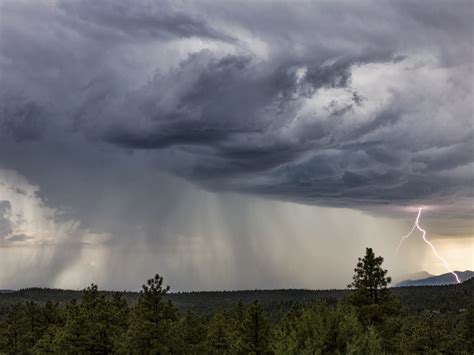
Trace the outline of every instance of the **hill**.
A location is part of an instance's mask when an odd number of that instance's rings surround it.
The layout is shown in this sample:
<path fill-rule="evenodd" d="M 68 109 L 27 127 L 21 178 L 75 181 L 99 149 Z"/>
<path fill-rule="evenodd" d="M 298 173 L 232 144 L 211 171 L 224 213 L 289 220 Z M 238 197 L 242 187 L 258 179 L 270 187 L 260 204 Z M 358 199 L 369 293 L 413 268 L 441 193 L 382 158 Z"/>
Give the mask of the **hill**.
<path fill-rule="evenodd" d="M 413 286 L 432 286 L 447 285 L 451 285 L 456 283 L 454 276 L 450 273 L 445 273 L 445 274 L 423 278 L 411 278 L 398 283 L 396 286 L 398 287 Z M 457 270 L 456 273 L 462 282 L 471 279 L 474 275 L 474 271 L 467 270 L 463 272 Z"/>
<path fill-rule="evenodd" d="M 397 285 L 401 282 L 408 280 L 416 280 L 428 278 L 436 275 L 433 275 L 426 271 L 421 271 L 419 272 L 402 275 L 396 277 L 392 277 L 392 282 L 396 285 Z"/>

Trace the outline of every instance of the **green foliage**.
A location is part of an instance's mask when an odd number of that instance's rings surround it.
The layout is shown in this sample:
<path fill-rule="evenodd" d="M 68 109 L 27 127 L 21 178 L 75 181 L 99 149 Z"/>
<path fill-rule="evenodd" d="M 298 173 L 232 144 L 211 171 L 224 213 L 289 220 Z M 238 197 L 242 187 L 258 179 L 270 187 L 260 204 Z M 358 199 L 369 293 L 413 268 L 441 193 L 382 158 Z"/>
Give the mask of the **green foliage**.
<path fill-rule="evenodd" d="M 270 328 L 266 314 L 258 301 L 254 301 L 246 310 L 240 329 L 239 350 L 244 353 L 257 354 L 266 354 L 269 352 Z"/>
<path fill-rule="evenodd" d="M 382 268 L 383 258 L 380 256 L 376 257 L 371 248 L 366 248 L 366 254 L 363 258 L 359 258 L 357 265 L 354 271 L 353 281 L 348 287 L 354 289 L 349 299 L 350 303 L 358 308 L 359 319 L 366 325 L 380 325 L 388 317 L 392 317 L 398 314 L 400 307 L 399 301 L 392 297 L 387 287 L 391 281 L 391 277 L 386 277 L 387 271 Z"/>
<path fill-rule="evenodd" d="M 357 351 L 367 350 L 371 348 L 381 347 L 377 336 L 373 334 L 365 335 L 363 326 L 359 323 L 355 309 L 351 306 L 342 304 L 336 307 L 333 307 L 323 303 L 318 304 L 291 311 L 287 315 L 276 329 L 274 333 L 273 342 L 273 348 L 276 353 L 286 354 L 343 353 L 358 353 Z"/>
<path fill-rule="evenodd" d="M 63 323 L 58 305 L 48 302 L 42 307 L 33 302 L 29 301 L 25 303 L 20 303 L 13 305 L 8 309 L 6 318 L 0 324 L 0 353 L 4 352 L 13 354 L 20 353 L 24 353 L 36 346 L 40 342 L 47 331 L 58 326 L 62 326 Z"/>
<path fill-rule="evenodd" d="M 232 334 L 232 327 L 229 323 L 225 315 L 221 312 L 217 312 L 212 318 L 209 323 L 207 336 L 207 340 L 209 347 L 210 352 L 218 354 L 224 354 L 229 353 L 232 347 L 232 343 L 233 339 Z"/>
<path fill-rule="evenodd" d="M 383 349 L 381 340 L 376 331 L 374 327 L 369 327 L 366 331 L 359 334 L 347 345 L 347 354 L 360 355 L 377 355 L 383 353 Z"/>
<path fill-rule="evenodd" d="M 366 257 L 359 260 L 349 296 L 345 299 L 341 297 L 323 297 L 329 300 L 314 302 L 307 290 L 275 291 L 217 292 L 167 295 L 169 288 L 163 286 L 163 279 L 158 275 L 148 281 L 138 296 L 128 293 L 114 293 L 99 291 L 95 284 L 82 291 L 80 299 L 76 301 L 69 291 L 53 290 L 50 302 L 44 290 L 36 289 L 18 291 L 22 301 L 0 304 L 0 354 L 207 354 L 381 354 L 385 353 L 414 354 L 437 353 L 474 354 L 474 309 L 472 304 L 474 280 L 456 286 L 395 289 L 390 292 L 387 287 L 389 280 L 381 266 L 383 259 L 374 255 L 368 248 Z M 322 295 L 336 295 L 336 291 L 324 291 Z M 191 311 L 190 300 L 200 312 Z M 396 293 L 401 299 L 401 309 L 399 300 L 391 294 Z M 260 301 L 248 302 L 257 296 Z M 11 300 L 12 294 L 4 297 Z"/>
<path fill-rule="evenodd" d="M 117 350 L 118 339 L 127 327 L 127 304 L 121 299 L 120 295 L 114 296 L 112 300 L 107 300 L 104 296 L 100 294 L 96 285 L 92 284 L 91 286 L 84 290 L 81 302 L 78 303 L 74 301 L 67 305 L 65 311 L 65 323 L 63 327 L 59 328 L 53 328 L 51 334 L 44 338 L 36 349 L 49 350 L 64 353 L 76 353 L 80 352 L 97 353 L 111 353 Z"/>
<path fill-rule="evenodd" d="M 270 322 L 280 319 L 296 303 L 305 303 L 317 301 L 324 301 L 333 306 L 353 293 L 351 289 L 331 290 L 285 289 L 287 290 L 255 290 L 223 291 L 179 292 L 164 294 L 164 300 L 171 300 L 179 310 L 184 312 L 190 310 L 194 312 L 211 316 L 218 310 L 231 310 L 240 301 L 247 305 L 257 299 L 268 313 Z M 458 285 L 401 287 L 390 288 L 390 293 L 400 301 L 403 312 L 418 313 L 428 309 L 436 309 L 443 313 L 457 313 L 460 308 L 464 308 L 473 300 L 474 278 Z M 35 288 L 30 288 L 7 293 L 0 293 L 0 322 L 10 306 L 19 302 L 33 301 L 38 304 L 45 304 L 48 300 L 58 304 L 63 307 L 74 299 L 79 300 L 82 295 L 82 291 Z M 121 296 L 129 304 L 137 304 L 140 293 L 136 292 L 121 292 Z M 108 291 L 98 291 L 108 299 L 113 297 L 114 292 Z"/>
<path fill-rule="evenodd" d="M 175 338 L 177 338 L 178 328 L 176 323 L 178 318 L 178 313 L 176 308 L 170 301 L 166 301 L 162 298 L 168 291 L 170 287 L 163 287 L 163 278 L 156 274 L 155 277 L 148 280 L 146 285 L 143 285 L 137 304 L 132 310 L 130 320 L 129 328 L 123 339 L 120 346 L 120 350 L 132 353 L 170 353 L 176 344 Z"/>
<path fill-rule="evenodd" d="M 355 289 L 352 296 L 353 303 L 359 305 L 369 305 L 383 303 L 388 297 L 388 291 L 387 286 L 391 281 L 391 277 L 386 277 L 387 271 L 381 267 L 384 259 L 380 256 L 376 258 L 372 248 L 366 248 L 366 254 L 363 258 L 359 258 L 356 268 L 354 270 L 353 282 L 347 287 Z"/>
<path fill-rule="evenodd" d="M 401 326 L 398 330 L 395 336 L 396 340 L 395 343 L 397 352 L 408 353 L 428 353 L 432 354 L 445 353 L 449 350 L 453 350 L 451 340 L 455 332 L 451 332 L 446 318 L 438 314 L 428 311 L 418 315 L 404 317 L 401 322 Z"/>
<path fill-rule="evenodd" d="M 201 354 L 206 352 L 207 346 L 207 324 L 204 318 L 191 311 L 187 311 L 185 315 L 181 317 L 178 324 L 179 334 L 179 339 L 182 346 L 183 353 L 190 354 Z"/>

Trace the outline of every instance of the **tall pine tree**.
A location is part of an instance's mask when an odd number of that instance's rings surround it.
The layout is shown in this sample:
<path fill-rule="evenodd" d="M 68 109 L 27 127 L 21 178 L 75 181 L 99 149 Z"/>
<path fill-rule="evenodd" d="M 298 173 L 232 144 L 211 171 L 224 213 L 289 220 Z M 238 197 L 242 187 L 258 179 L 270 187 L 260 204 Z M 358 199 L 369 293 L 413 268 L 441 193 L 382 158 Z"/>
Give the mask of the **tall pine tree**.
<path fill-rule="evenodd" d="M 373 248 L 366 248 L 366 254 L 363 258 L 359 258 L 356 268 L 354 270 L 353 282 L 347 287 L 355 289 L 354 295 L 357 297 L 357 301 L 363 304 L 376 304 L 386 300 L 388 293 L 387 286 L 391 281 L 391 277 L 386 277 L 387 271 L 381 267 L 384 259 L 380 256 L 376 257 L 372 249 Z"/>
<path fill-rule="evenodd" d="M 387 316 L 392 316 L 397 314 L 400 308 L 398 300 L 392 297 L 387 287 L 391 281 L 391 278 L 386 276 L 388 271 L 382 268 L 383 257 L 374 255 L 372 248 L 366 248 L 366 255 L 362 258 L 358 258 L 358 262 L 354 270 L 353 281 L 348 287 L 354 290 L 350 297 L 350 302 L 359 309 L 359 319 L 366 325 L 374 325 L 381 324 Z"/>
<path fill-rule="evenodd" d="M 240 329 L 240 350 L 245 353 L 266 354 L 269 352 L 270 333 L 270 328 L 266 314 L 258 301 L 254 301 L 247 309 Z"/>

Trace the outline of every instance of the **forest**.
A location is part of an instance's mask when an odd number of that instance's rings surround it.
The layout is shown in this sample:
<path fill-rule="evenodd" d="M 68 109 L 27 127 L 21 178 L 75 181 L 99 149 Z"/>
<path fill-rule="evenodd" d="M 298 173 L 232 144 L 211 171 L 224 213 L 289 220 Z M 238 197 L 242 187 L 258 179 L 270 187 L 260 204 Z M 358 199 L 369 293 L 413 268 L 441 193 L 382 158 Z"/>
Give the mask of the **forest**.
<path fill-rule="evenodd" d="M 30 289 L 0 293 L 0 354 L 233 354 L 472 354 L 474 350 L 474 307 L 473 300 L 474 278 L 459 285 L 397 288 L 389 288 L 390 280 L 382 266 L 383 258 L 375 255 L 371 248 L 367 248 L 365 257 L 359 259 L 354 271 L 353 280 L 346 290 L 329 290 L 325 291 L 295 290 L 212 292 L 170 293 L 161 276 L 157 275 L 146 282 L 139 293 L 99 291 L 97 285 L 93 284 L 81 292 L 43 289 Z"/>

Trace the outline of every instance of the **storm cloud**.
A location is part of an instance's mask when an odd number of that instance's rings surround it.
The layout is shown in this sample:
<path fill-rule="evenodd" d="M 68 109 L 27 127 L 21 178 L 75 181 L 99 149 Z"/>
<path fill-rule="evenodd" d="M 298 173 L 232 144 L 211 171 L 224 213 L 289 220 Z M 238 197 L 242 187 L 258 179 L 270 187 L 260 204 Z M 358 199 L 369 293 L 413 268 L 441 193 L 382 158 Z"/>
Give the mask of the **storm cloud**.
<path fill-rule="evenodd" d="M 291 5 L 282 3 L 270 8 L 262 4 L 252 4 L 252 12 L 241 10 L 241 4 L 231 3 L 225 6 L 143 2 L 56 2 L 45 4 L 6 1 L 2 5 L 2 132 L 5 144 L 16 144 L 25 140 L 55 140 L 59 134 L 79 134 L 88 138 L 83 143 L 93 145 L 100 141 L 133 150 L 173 151 L 178 162 L 167 170 L 210 189 L 234 190 L 309 203 L 352 206 L 383 203 L 426 203 L 458 197 L 471 197 L 472 168 L 472 58 L 465 40 L 472 41 L 471 2 L 458 2 L 455 8 L 439 2 L 427 8 L 407 3 L 368 3 L 332 6 L 328 3 Z M 159 57 L 149 63 L 149 70 L 135 67 L 148 56 Z M 173 53 L 185 38 L 191 41 L 181 54 Z M 376 81 L 369 91 L 367 81 Z"/>
<path fill-rule="evenodd" d="M 35 187 L 35 198 L 56 211 L 51 217 L 58 223 L 78 223 L 74 231 L 102 237 L 109 245 L 125 243 L 136 234 L 164 243 L 169 233 L 166 216 L 173 220 L 180 214 L 170 207 L 179 199 L 187 201 L 193 188 L 219 194 L 235 193 L 270 200 L 326 207 L 348 208 L 371 214 L 397 215 L 396 208 L 415 205 L 443 206 L 445 213 L 436 228 L 439 233 L 465 235 L 472 231 L 474 168 L 472 1 L 395 2 L 389 1 L 330 2 L 269 2 L 93 1 L 4 1 L 0 5 L 0 169 L 15 171 Z M 0 235 L 11 232 L 7 217 L 7 201 L 0 201 Z M 12 243 L 33 243 L 36 237 L 19 231 L 10 237 Z M 171 228 L 174 236 L 190 232 Z M 65 237 L 61 243 L 68 245 L 71 241 Z"/>

